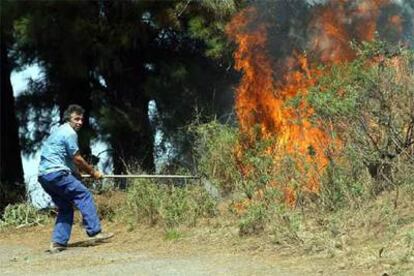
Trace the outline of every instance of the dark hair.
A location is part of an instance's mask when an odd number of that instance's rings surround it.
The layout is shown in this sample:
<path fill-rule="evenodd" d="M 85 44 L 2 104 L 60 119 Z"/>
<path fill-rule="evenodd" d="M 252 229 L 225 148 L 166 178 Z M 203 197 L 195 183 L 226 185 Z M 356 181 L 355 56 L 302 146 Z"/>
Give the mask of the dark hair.
<path fill-rule="evenodd" d="M 70 104 L 64 112 L 63 115 L 63 120 L 66 122 L 70 121 L 71 115 L 71 114 L 75 113 L 78 114 L 83 115 L 85 111 L 80 105 L 72 104 L 71 106 Z"/>

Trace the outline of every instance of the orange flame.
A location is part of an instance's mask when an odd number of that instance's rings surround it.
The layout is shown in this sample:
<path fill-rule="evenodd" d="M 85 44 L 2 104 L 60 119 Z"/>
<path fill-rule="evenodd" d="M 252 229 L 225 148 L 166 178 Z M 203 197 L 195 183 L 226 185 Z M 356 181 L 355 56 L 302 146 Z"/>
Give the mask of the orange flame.
<path fill-rule="evenodd" d="M 349 45 L 352 39 L 369 41 L 374 39 L 377 28 L 377 20 L 380 14 L 380 8 L 389 3 L 389 0 L 367 0 L 365 1 L 331 1 L 325 6 L 317 11 L 310 26 L 310 31 L 314 35 L 311 44 L 311 52 L 319 52 L 320 60 L 323 64 L 335 64 L 352 60 L 356 55 Z"/>
<path fill-rule="evenodd" d="M 252 32 L 243 33 L 238 30 L 249 22 L 245 19 L 256 15 L 256 10 L 251 8 L 244 11 L 234 18 L 227 31 L 233 37 L 239 46 L 235 56 L 236 63 L 235 68 L 244 72 L 240 85 L 237 90 L 236 109 L 241 131 L 249 137 L 247 145 L 255 142 L 254 128 L 257 124 L 260 129 L 260 137 L 265 139 L 274 138 L 274 143 L 267 149 L 267 153 L 274 155 L 275 169 L 286 154 L 298 157 L 296 166 L 306 174 L 307 181 L 306 188 L 311 191 L 317 192 L 319 188 L 318 176 L 329 161 L 324 153 L 324 149 L 330 142 L 328 136 L 316 126 L 309 121 L 313 112 L 306 102 L 301 99 L 296 109 L 285 104 L 289 101 L 299 96 L 306 96 L 308 87 L 314 85 L 319 71 L 310 67 L 306 55 L 298 55 L 294 56 L 290 65 L 291 71 L 279 82 L 274 81 L 271 61 L 266 53 L 266 26 L 262 25 Z M 290 202 L 294 202 L 293 189 L 285 189 L 286 197 Z M 305 173 L 305 162 L 311 162 L 316 165 Z"/>
<path fill-rule="evenodd" d="M 230 38 L 237 42 L 238 48 L 234 55 L 235 61 L 235 69 L 244 72 L 239 86 L 237 90 L 235 106 L 241 132 L 247 136 L 247 140 L 242 142 L 237 150 L 238 158 L 242 158 L 243 151 L 253 145 L 257 139 L 272 139 L 274 143 L 265 150 L 267 154 L 271 154 L 274 161 L 275 171 L 279 168 L 283 158 L 288 155 L 295 157 L 296 167 L 303 176 L 304 184 L 299 189 L 315 192 L 319 192 L 319 177 L 323 172 L 329 161 L 325 150 L 331 145 L 338 147 L 341 143 L 333 138 L 323 131 L 318 122 L 310 122 L 313 111 L 302 97 L 307 95 L 309 88 L 315 84 L 318 78 L 323 72 L 309 62 L 308 56 L 301 54 L 296 54 L 286 59 L 286 72 L 283 78 L 274 80 L 273 62 L 267 52 L 267 27 L 264 23 L 252 29 L 249 24 L 257 18 L 257 10 L 251 7 L 242 11 L 233 18 L 226 30 Z M 353 59 L 356 55 L 349 44 L 352 39 L 365 40 L 372 40 L 375 34 L 380 8 L 389 2 L 388 0 L 342 1 L 331 1 L 316 12 L 308 30 L 312 38 L 309 45 L 310 53 L 318 58 L 321 63 L 327 65 L 345 62 Z M 277 183 L 283 187 L 286 201 L 292 205 L 296 201 L 295 190 L 286 183 Z M 399 17 L 392 17 L 389 21 L 396 26 L 401 25 Z M 244 174 L 251 173 L 252 168 L 240 166 Z M 287 103 L 297 100 L 294 108 Z M 258 126 L 259 138 L 256 130 Z"/>

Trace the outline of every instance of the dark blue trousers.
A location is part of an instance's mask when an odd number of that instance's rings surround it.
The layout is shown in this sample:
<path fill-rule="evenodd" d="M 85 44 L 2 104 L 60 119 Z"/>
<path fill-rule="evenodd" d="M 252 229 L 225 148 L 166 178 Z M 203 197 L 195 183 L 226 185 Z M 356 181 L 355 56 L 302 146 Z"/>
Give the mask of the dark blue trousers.
<path fill-rule="evenodd" d="M 63 245 L 67 244 L 70 238 L 73 223 L 74 213 L 74 206 L 78 209 L 82 215 L 83 221 L 86 231 L 89 236 L 93 236 L 102 231 L 95 204 L 91 193 L 80 181 L 67 171 L 57 171 L 45 175 L 39 176 L 38 180 L 43 188 L 51 197 L 54 203 L 58 208 L 58 213 L 52 237 L 52 241 Z"/>

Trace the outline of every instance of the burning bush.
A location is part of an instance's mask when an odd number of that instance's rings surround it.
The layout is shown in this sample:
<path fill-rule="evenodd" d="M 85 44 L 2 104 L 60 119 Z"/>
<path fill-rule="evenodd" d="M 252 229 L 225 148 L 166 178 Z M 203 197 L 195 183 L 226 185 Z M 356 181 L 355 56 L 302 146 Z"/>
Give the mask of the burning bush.
<path fill-rule="evenodd" d="M 333 122 L 314 114 L 316 108 L 310 104 L 308 96 L 310 89 L 319 83 L 332 68 L 340 68 L 358 57 L 358 51 L 351 46 L 351 41 L 363 42 L 373 40 L 376 34 L 396 44 L 404 39 L 405 34 L 409 33 L 409 15 L 405 13 L 403 8 L 389 0 L 336 1 L 332 0 L 319 4 L 314 4 L 295 1 L 288 5 L 284 1 L 264 2 L 251 5 L 233 17 L 226 30 L 229 37 L 237 46 L 234 56 L 236 69 L 242 72 L 241 81 L 236 90 L 235 107 L 241 135 L 236 159 L 244 178 L 260 177 L 262 172 L 257 173 L 255 164 L 244 162 L 249 158 L 249 152 L 258 148 L 257 144 L 267 144 L 260 152 L 256 152 L 256 157 L 267 155 L 272 159 L 272 171 L 267 171 L 269 176 L 266 186 L 278 186 L 285 195 L 285 201 L 292 205 L 296 203 L 304 193 L 317 195 L 321 188 L 321 177 L 332 162 L 331 159 L 341 154 L 344 141 L 332 129 L 337 127 Z M 339 95 L 348 94 L 341 99 L 323 108 L 346 110 L 353 107 L 354 93 L 338 86 Z M 389 168 L 380 162 L 370 162 L 372 174 L 380 175 L 379 170 L 386 172 Z M 364 76 L 372 80 L 374 72 L 368 71 Z M 354 77 L 347 72 L 336 72 L 340 74 L 345 74 L 344 79 Z M 327 95 L 320 94 L 320 102 Z M 377 132 L 385 131 L 380 127 Z M 361 63 L 359 59 L 353 65 Z M 381 64 L 384 71 L 386 66 Z M 381 173 L 383 179 L 385 174 Z"/>
<path fill-rule="evenodd" d="M 369 174 L 372 178 L 372 191 L 376 194 L 387 188 L 392 188 L 412 180 L 414 167 L 414 52 L 405 48 L 392 48 L 380 41 L 375 41 L 370 43 L 362 43 L 357 49 L 358 56 L 353 62 L 337 65 L 329 69 L 329 73 L 320 78 L 318 85 L 311 89 L 308 99 L 315 111 L 314 118 L 319 122 L 323 122 L 324 127 L 331 135 L 339 138 L 344 144 L 343 156 L 332 156 L 330 163 L 331 168 L 340 168 L 347 171 L 347 176 L 354 183 L 361 182 L 361 176 Z M 326 184 L 327 188 L 334 186 L 332 175 Z"/>

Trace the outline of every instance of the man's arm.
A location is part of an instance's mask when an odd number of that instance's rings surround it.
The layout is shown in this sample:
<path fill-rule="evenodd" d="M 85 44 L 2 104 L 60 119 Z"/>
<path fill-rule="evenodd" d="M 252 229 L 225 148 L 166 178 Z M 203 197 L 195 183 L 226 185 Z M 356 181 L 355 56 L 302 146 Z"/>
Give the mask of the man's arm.
<path fill-rule="evenodd" d="M 103 177 L 102 173 L 97 170 L 94 169 L 92 165 L 88 164 L 88 161 L 87 163 L 78 151 L 73 157 L 73 161 L 74 163 L 79 169 L 88 173 L 95 179 L 99 179 Z"/>

